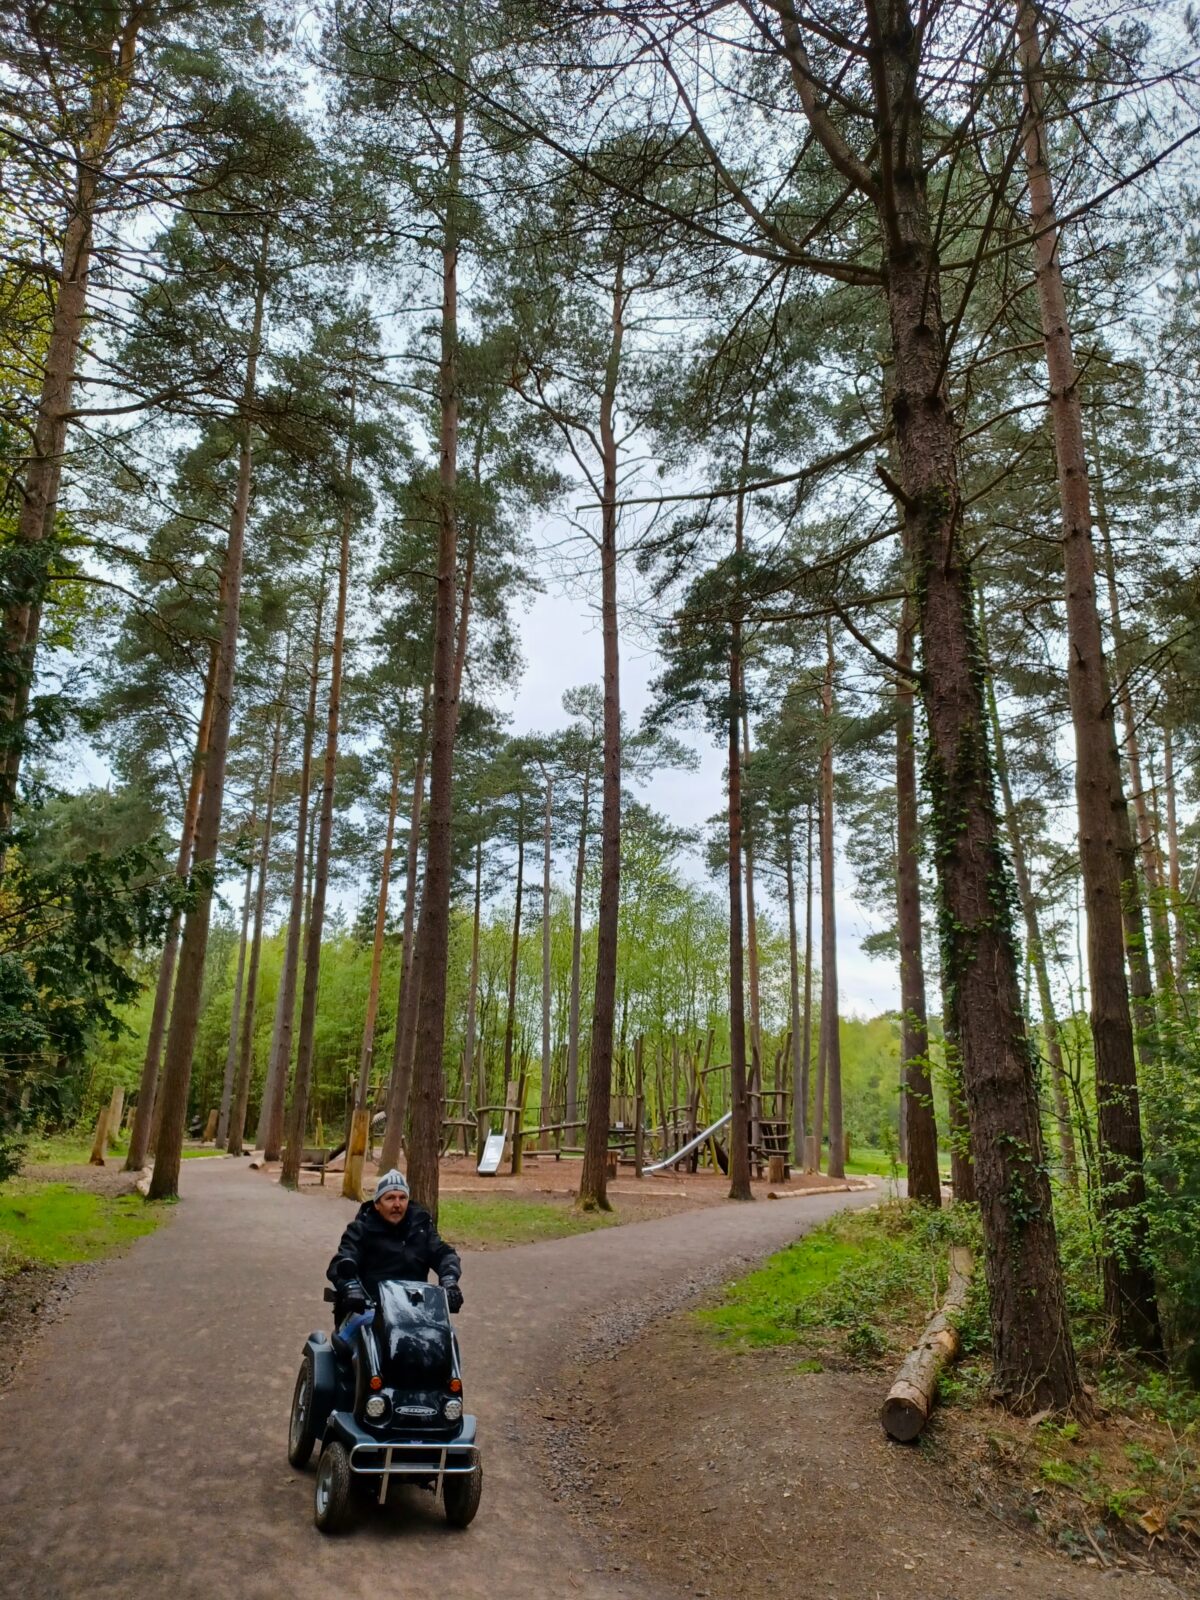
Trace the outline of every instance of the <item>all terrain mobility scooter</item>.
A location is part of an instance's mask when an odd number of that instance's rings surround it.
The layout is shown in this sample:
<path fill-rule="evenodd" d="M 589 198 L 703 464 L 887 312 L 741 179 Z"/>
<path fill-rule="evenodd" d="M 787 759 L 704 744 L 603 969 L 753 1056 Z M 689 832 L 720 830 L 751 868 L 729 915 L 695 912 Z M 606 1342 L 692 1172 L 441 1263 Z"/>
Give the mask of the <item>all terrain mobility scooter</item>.
<path fill-rule="evenodd" d="M 482 1477 L 474 1416 L 465 1415 L 458 1343 L 451 1327 L 445 1288 L 430 1283 L 397 1280 L 380 1282 L 374 1305 L 349 1317 L 331 1338 L 316 1330 L 307 1339 L 295 1388 L 289 1428 L 288 1459 L 295 1468 L 306 1466 L 318 1442 L 321 1446 L 315 1489 L 314 1521 L 321 1531 L 332 1534 L 348 1528 L 359 1505 L 385 1502 L 393 1479 L 401 1479 L 440 1493 L 447 1522 L 462 1529 L 472 1521 L 480 1504 Z M 325 1300 L 334 1300 L 334 1290 L 326 1289 Z"/>

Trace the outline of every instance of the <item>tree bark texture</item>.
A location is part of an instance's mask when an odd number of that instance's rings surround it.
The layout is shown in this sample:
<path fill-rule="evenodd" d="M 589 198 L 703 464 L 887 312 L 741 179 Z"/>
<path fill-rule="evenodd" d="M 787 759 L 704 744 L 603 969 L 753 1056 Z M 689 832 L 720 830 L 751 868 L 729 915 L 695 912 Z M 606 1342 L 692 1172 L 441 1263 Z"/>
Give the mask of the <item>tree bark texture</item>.
<path fill-rule="evenodd" d="M 269 236 L 265 228 L 242 397 L 241 441 L 235 502 L 227 543 L 222 584 L 223 602 L 213 719 L 194 849 L 196 896 L 186 918 L 181 941 L 162 1088 L 162 1115 L 148 1197 L 155 1200 L 176 1198 L 209 930 L 209 921 L 219 843 L 236 670 L 245 543 L 253 470 L 253 425 L 251 413 L 255 400 L 266 290 L 265 275 Z"/>
<path fill-rule="evenodd" d="M 915 578 L 923 660 L 923 695 L 929 738 L 929 783 L 949 1031 L 957 1036 L 975 1160 L 992 1320 L 994 1385 L 1010 1408 L 1032 1411 L 1076 1403 L 1080 1392 L 1066 1311 L 1048 1178 L 1043 1164 L 1033 1061 L 1020 1004 L 1017 951 L 1009 920 L 1010 888 L 992 796 L 992 776 L 969 572 L 962 545 L 956 426 L 945 381 L 949 353 L 926 184 L 919 79 L 922 33 L 915 28 L 906 0 L 879 0 L 871 6 L 871 78 L 882 145 L 879 175 L 854 170 L 854 180 L 870 198 L 879 219 L 893 371 L 890 421 L 895 433 L 906 552 Z M 841 153 L 823 115 L 809 116 L 834 161 Z"/>
<path fill-rule="evenodd" d="M 1125 1344 L 1153 1351 L 1162 1347 L 1148 1241 L 1139 1100 L 1132 1021 L 1125 970 L 1123 900 L 1133 887 L 1135 872 L 1097 600 L 1090 496 L 1078 386 L 1061 265 L 1056 213 L 1045 138 L 1043 63 L 1036 8 L 1030 0 L 1018 0 L 1018 28 L 1026 107 L 1025 142 L 1038 291 L 1050 388 L 1050 402 L 1062 511 L 1068 645 L 1068 686 L 1076 750 L 1075 786 L 1079 821 L 1079 850 L 1087 919 L 1088 963 L 1100 1149 L 1102 1206 L 1112 1223 L 1104 1258 L 1106 1306 Z"/>
<path fill-rule="evenodd" d="M 222 1089 L 214 1140 L 217 1145 L 224 1144 L 227 1134 L 238 1056 L 238 1043 L 249 933 L 250 912 L 254 896 L 254 882 L 255 862 L 252 858 L 246 869 L 241 925 L 226 1058 L 222 1080 Z"/>
<path fill-rule="evenodd" d="M 741 668 L 741 624 L 735 619 L 732 624 L 729 662 L 728 819 L 728 881 L 729 927 L 731 1107 L 729 1173 L 731 1182 L 729 1199 L 746 1202 L 752 1199 L 750 1165 L 750 1118 L 747 1073 L 742 885 L 743 828 L 740 700 L 742 691 Z"/>
<path fill-rule="evenodd" d="M 401 969 L 391 1070 L 386 1101 L 386 1125 L 380 1153 L 381 1171 L 398 1165 L 404 1138 L 416 1036 L 416 1011 L 419 993 L 419 968 L 416 958 L 417 886 L 429 736 L 430 686 L 425 685 L 406 853 L 406 877 L 401 942 Z"/>
<path fill-rule="evenodd" d="M 821 1025 L 824 1043 L 825 1085 L 828 1101 L 829 1145 L 828 1176 L 842 1178 L 845 1171 L 845 1145 L 843 1120 L 837 963 L 836 894 L 834 876 L 834 765 L 832 728 L 834 684 L 834 657 L 831 625 L 826 625 L 827 659 L 823 686 L 824 734 L 821 771 L 822 792 L 820 854 L 822 923 L 822 980 Z"/>
<path fill-rule="evenodd" d="M 0 662 L 0 873 L 16 797 L 32 679 L 34 675 L 42 606 L 48 578 L 64 453 L 74 399 L 76 364 L 85 323 L 96 214 L 103 171 L 117 133 L 136 65 L 139 33 L 146 16 L 146 7 L 132 4 L 123 20 L 120 7 L 105 8 L 113 18 L 109 39 L 98 39 L 90 74 L 92 119 L 80 138 L 74 190 L 65 219 L 62 251 L 30 452 L 24 464 L 16 536 L 3 556 L 9 597 L 4 610 Z"/>
<path fill-rule="evenodd" d="M 443 252 L 443 292 L 439 378 L 440 426 L 439 451 L 439 530 L 433 664 L 433 709 L 425 885 L 418 942 L 421 946 L 416 1046 L 412 1083 L 412 1135 L 408 1175 L 414 1196 L 436 1217 L 443 1100 L 443 1057 L 452 880 L 453 759 L 458 716 L 455 639 L 457 540 L 456 488 L 459 412 L 457 297 L 458 240 L 456 222 L 465 112 L 457 107 L 449 159 L 447 216 Z"/>
<path fill-rule="evenodd" d="M 579 1195 L 580 1206 L 607 1210 L 607 1146 L 610 1114 L 620 886 L 621 734 L 617 593 L 618 449 L 615 431 L 616 398 L 624 331 L 625 294 L 623 269 L 618 263 L 613 286 L 611 339 L 599 418 L 602 450 L 601 597 L 603 660 L 603 736 L 600 893 L 597 924 L 597 953 L 588 1078 L 587 1120 Z"/>
<path fill-rule="evenodd" d="M 793 1163 L 799 1170 L 803 1165 L 806 1130 L 806 1098 L 803 1066 L 804 1062 L 801 1034 L 802 1022 L 795 877 L 793 820 L 790 814 L 786 817 L 785 871 L 789 948 L 789 1002 L 792 1109 Z"/>
<path fill-rule="evenodd" d="M 900 960 L 901 1017 L 901 1051 L 904 1091 L 901 1114 L 904 1122 L 908 1197 L 936 1207 L 941 1205 L 941 1189 L 928 1051 L 928 1033 L 922 939 L 919 826 L 916 769 L 914 687 L 912 678 L 902 673 L 896 683 L 897 880 L 897 918 Z M 911 669 L 916 618 L 910 599 L 904 598 L 897 639 L 897 660 L 902 668 Z"/>
<path fill-rule="evenodd" d="M 590 787 L 591 773 L 589 764 L 585 767 L 582 784 L 580 828 L 575 865 L 569 1010 L 566 1086 L 566 1121 L 571 1124 L 578 1119 L 578 1106 L 581 992 L 583 888 L 586 865 L 586 850 L 590 819 Z"/>
<path fill-rule="evenodd" d="M 271 1046 L 256 1139 L 267 1161 L 279 1160 L 283 1147 L 285 1101 L 289 1074 L 305 902 L 306 855 L 308 846 L 310 801 L 325 597 L 325 570 L 323 566 L 314 621 L 314 631 L 306 710 L 303 728 L 296 839 L 286 941 L 273 1022 Z"/>
<path fill-rule="evenodd" d="M 337 591 L 331 660 L 320 816 L 311 905 L 308 924 L 296 1066 L 280 1180 L 283 1187 L 297 1187 L 306 1131 L 315 1044 L 315 1024 L 320 975 L 320 960 L 331 851 L 349 574 L 351 533 L 354 521 L 353 506 L 347 497 L 341 521 Z M 353 432 L 347 445 L 344 474 L 348 490 L 353 481 L 354 463 Z"/>
<path fill-rule="evenodd" d="M 276 709 L 263 830 L 259 855 L 259 871 L 249 969 L 241 1024 L 236 1082 L 227 1134 L 227 1150 L 232 1155 L 242 1155 L 253 1060 L 253 1036 L 270 864 L 270 857 L 283 730 L 284 698 L 282 694 Z M 290 677 L 290 633 L 283 680 L 285 695 Z M 218 1128 L 218 1143 L 223 1135 Z"/>
<path fill-rule="evenodd" d="M 525 816 L 524 793 L 518 795 L 517 860 L 514 915 L 506 996 L 506 1017 L 504 1041 L 503 1068 L 505 1091 L 513 1080 L 514 1038 L 519 962 L 519 947 L 523 898 L 525 842 Z"/>
<path fill-rule="evenodd" d="M 180 912 L 174 912 L 170 920 L 159 969 L 148 1037 L 131 1131 L 130 1144 L 124 1171 L 138 1172 L 145 1166 L 149 1147 L 162 1053 L 172 992 L 181 923 Z M 218 652 L 215 648 L 210 652 L 188 793 L 185 802 L 175 871 L 178 878 L 187 879 L 190 867 L 214 709 Z"/>
<path fill-rule="evenodd" d="M 996 696 L 989 668 L 988 673 L 988 704 L 997 773 L 1018 894 L 1025 924 L 1027 956 L 1034 972 L 1051 1082 L 1060 1147 L 1066 1179 L 1070 1189 L 1078 1190 L 1078 1163 L 1068 1095 L 1060 1029 L 1055 1011 L 1046 958 L 1021 829 L 1013 798 Z M 988 664 L 986 637 L 986 607 L 982 605 L 980 617 L 981 644 L 986 668 Z"/>
<path fill-rule="evenodd" d="M 550 1122 L 551 1081 L 552 1069 L 551 1044 L 551 863 L 553 783 L 550 775 L 546 772 L 543 836 L 542 935 L 542 1041 L 540 1095 L 540 1125 L 544 1127 Z M 541 1140 L 542 1148 L 546 1148 L 547 1135 L 543 1134 Z"/>

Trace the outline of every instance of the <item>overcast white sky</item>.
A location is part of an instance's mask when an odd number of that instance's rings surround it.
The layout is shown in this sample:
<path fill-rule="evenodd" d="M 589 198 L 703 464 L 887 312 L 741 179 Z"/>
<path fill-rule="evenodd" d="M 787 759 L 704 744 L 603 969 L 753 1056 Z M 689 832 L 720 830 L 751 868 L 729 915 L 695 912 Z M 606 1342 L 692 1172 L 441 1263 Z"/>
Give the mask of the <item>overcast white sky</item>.
<path fill-rule="evenodd" d="M 546 593 L 535 596 L 520 622 L 520 636 L 526 661 L 524 677 L 510 706 L 513 732 L 549 731 L 569 721 L 560 704 L 565 689 L 601 679 L 601 640 L 596 609 L 578 586 L 547 581 Z M 894 963 L 867 958 L 860 949 L 860 939 L 879 925 L 853 898 L 853 876 L 841 861 L 838 866 L 839 1008 L 842 1014 L 870 1015 L 899 1006 L 898 979 Z M 660 771 L 651 784 L 637 790 L 641 798 L 681 826 L 698 828 L 724 808 L 724 752 L 701 731 L 679 729 L 679 736 L 695 746 L 701 762 L 698 772 Z M 623 640 L 621 654 L 622 707 L 631 724 L 639 721 L 650 697 L 650 683 L 660 667 L 657 653 L 640 639 Z M 680 861 L 682 867 L 700 881 L 708 877 L 698 856 Z M 773 908 L 782 918 L 783 905 Z"/>

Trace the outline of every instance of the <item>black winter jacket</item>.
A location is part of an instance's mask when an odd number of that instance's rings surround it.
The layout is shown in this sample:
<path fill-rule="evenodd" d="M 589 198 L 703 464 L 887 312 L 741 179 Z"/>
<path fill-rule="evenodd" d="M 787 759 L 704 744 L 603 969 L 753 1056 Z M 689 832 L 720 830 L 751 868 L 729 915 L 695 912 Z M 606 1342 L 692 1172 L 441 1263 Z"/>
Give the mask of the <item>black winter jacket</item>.
<path fill-rule="evenodd" d="M 461 1272 L 461 1261 L 454 1249 L 440 1238 L 429 1212 L 411 1200 L 401 1223 L 386 1222 L 371 1202 L 366 1202 L 343 1233 L 338 1249 L 327 1270 L 327 1277 L 337 1288 L 356 1278 L 372 1292 L 380 1281 L 391 1279 L 425 1281 L 430 1270 L 434 1270 L 443 1286 L 458 1282 Z"/>

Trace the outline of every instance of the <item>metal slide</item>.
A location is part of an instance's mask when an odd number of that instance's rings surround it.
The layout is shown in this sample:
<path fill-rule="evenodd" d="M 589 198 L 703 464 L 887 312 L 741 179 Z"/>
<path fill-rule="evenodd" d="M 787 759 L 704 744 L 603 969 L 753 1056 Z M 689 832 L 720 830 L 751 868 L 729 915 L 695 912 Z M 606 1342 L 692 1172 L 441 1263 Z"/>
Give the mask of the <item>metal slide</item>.
<path fill-rule="evenodd" d="M 495 1175 L 498 1171 L 503 1154 L 505 1139 L 503 1132 L 489 1132 L 486 1138 L 483 1152 L 477 1167 L 477 1174 L 482 1175 Z"/>
<path fill-rule="evenodd" d="M 643 1166 L 643 1174 L 658 1172 L 671 1167 L 690 1154 L 707 1140 L 732 1120 L 732 1109 L 723 1115 L 710 1126 L 702 1131 L 675 1153 L 655 1163 Z"/>

